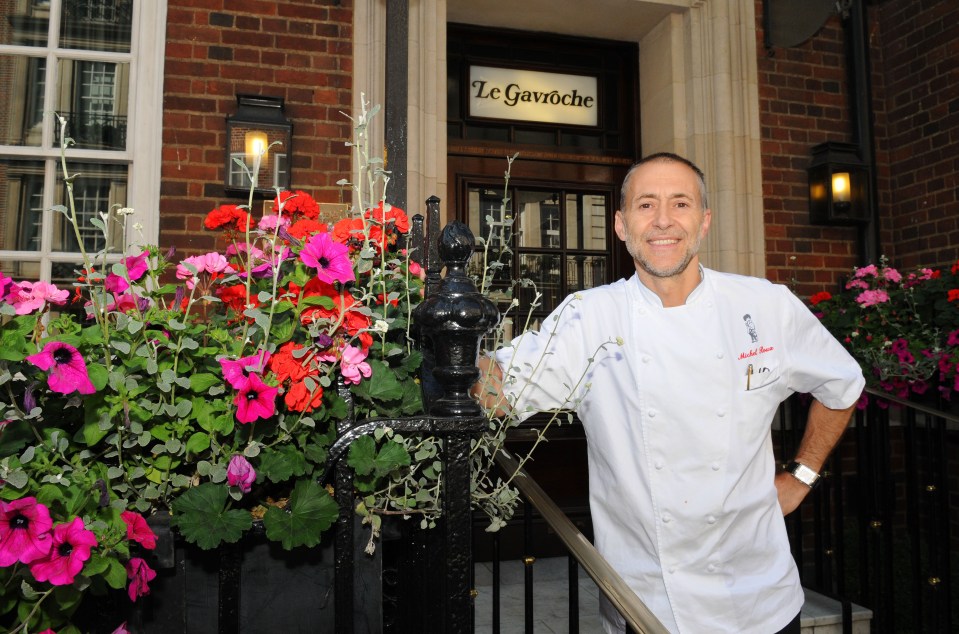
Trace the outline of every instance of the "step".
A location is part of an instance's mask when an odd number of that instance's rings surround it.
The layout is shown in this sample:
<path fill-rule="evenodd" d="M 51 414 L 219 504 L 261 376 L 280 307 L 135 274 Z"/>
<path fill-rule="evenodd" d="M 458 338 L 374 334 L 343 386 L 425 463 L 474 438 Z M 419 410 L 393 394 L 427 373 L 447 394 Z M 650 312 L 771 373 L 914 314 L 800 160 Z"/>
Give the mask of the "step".
<path fill-rule="evenodd" d="M 842 610 L 840 602 L 804 587 L 805 597 L 805 603 L 801 612 L 801 634 L 842 634 Z M 869 634 L 872 615 L 872 611 L 864 607 L 852 604 L 852 634 Z"/>

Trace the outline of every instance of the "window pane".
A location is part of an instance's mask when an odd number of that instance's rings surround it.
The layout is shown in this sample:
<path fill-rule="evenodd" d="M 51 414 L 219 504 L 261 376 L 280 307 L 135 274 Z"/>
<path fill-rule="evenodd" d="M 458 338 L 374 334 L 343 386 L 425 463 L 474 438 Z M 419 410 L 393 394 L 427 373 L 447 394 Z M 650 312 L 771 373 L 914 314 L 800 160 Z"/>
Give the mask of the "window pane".
<path fill-rule="evenodd" d="M 605 195 L 583 194 L 566 194 L 566 246 L 570 249 L 605 250 L 606 246 L 608 212 Z"/>
<path fill-rule="evenodd" d="M 107 165 L 92 163 L 74 163 L 69 166 L 71 173 L 79 174 L 74 181 L 73 195 L 78 221 L 80 237 L 88 254 L 93 254 L 108 245 L 102 231 L 91 223 L 92 218 L 100 218 L 100 213 L 110 213 L 110 219 L 106 225 L 109 232 L 109 246 L 118 252 L 123 242 L 123 227 L 115 213 L 117 209 L 126 206 L 127 186 L 127 166 Z M 52 251 L 79 252 L 77 236 L 73 227 L 62 214 L 54 212 L 52 216 L 54 225 Z M 67 193 L 62 174 L 58 174 L 56 204 L 68 206 Z"/>
<path fill-rule="evenodd" d="M 603 256 L 569 255 L 567 259 L 566 269 L 567 279 L 567 294 L 603 285 L 607 282 L 607 258 Z"/>
<path fill-rule="evenodd" d="M 7 159 L 0 161 L 0 240 L 0 250 L 38 251 L 41 247 L 41 230 L 43 211 L 43 197 L 44 165 L 43 161 L 31 161 Z"/>
<path fill-rule="evenodd" d="M 60 45 L 63 48 L 118 52 L 130 52 L 133 0 L 63 0 L 62 14 L 60 28 Z"/>
<path fill-rule="evenodd" d="M 14 279 L 14 281 L 36 281 L 40 279 L 40 273 L 41 265 L 39 261 L 5 260 L 0 260 L 0 272 Z"/>
<path fill-rule="evenodd" d="M 21 0 L 17 2 L 0 2 L 0 44 L 9 45 L 34 46 L 46 46 L 48 34 L 49 16 L 49 0 Z"/>
<path fill-rule="evenodd" d="M 126 146 L 129 85 L 129 64 L 92 61 L 60 60 L 59 65 L 58 114 L 67 120 L 67 136 L 73 139 L 77 148 L 111 150 L 123 150 Z"/>
<path fill-rule="evenodd" d="M 529 309 L 534 298 L 534 293 L 538 291 L 543 296 L 539 299 L 541 306 L 535 308 L 535 312 L 551 312 L 558 304 L 562 298 L 560 256 L 552 254 L 520 254 L 519 277 L 531 280 L 535 283 L 535 289 L 524 285 L 520 290 L 521 314 Z"/>
<path fill-rule="evenodd" d="M 45 81 L 46 59 L 15 55 L 0 55 L 0 93 L 4 96 L 0 101 L 0 145 L 40 146 L 41 142 L 41 127 L 44 108 L 43 98 Z"/>
<path fill-rule="evenodd" d="M 560 224 L 559 193 L 553 192 L 519 191 L 517 195 L 519 210 L 518 236 L 520 247 L 547 248 L 560 248 Z"/>

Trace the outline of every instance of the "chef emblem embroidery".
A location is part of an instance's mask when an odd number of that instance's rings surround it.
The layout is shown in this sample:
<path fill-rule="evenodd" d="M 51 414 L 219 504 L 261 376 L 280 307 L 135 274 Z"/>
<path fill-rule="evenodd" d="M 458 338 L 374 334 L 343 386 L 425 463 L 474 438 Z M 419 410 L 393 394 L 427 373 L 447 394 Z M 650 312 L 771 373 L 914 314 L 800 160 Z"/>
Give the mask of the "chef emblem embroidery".
<path fill-rule="evenodd" d="M 756 329 L 755 324 L 749 314 L 745 314 L 743 317 L 747 331 L 751 339 L 751 342 L 754 343 L 758 342 L 758 334 Z"/>

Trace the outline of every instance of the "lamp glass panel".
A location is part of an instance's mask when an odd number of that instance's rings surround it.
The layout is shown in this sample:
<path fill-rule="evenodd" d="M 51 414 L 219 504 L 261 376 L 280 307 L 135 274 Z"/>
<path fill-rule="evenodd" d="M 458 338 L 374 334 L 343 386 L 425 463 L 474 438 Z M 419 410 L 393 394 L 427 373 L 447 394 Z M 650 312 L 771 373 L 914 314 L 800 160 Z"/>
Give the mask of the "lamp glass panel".
<path fill-rule="evenodd" d="M 850 174 L 847 172 L 837 172 L 832 175 L 832 194 L 834 202 L 839 202 L 846 203 L 850 202 L 851 187 L 850 180 Z"/>

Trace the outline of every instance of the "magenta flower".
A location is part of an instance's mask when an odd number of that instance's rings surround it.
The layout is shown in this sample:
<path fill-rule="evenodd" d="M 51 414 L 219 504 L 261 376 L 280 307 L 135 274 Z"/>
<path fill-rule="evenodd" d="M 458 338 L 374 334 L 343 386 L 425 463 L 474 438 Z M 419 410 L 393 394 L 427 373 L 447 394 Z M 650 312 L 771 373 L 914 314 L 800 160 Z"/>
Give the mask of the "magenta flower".
<path fill-rule="evenodd" d="M 106 278 L 104 282 L 104 287 L 108 292 L 116 294 L 125 292 L 129 287 L 129 283 L 121 276 L 111 273 Z"/>
<path fill-rule="evenodd" d="M 131 634 L 127 628 L 127 622 L 125 621 L 119 625 L 111 634 Z"/>
<path fill-rule="evenodd" d="M 67 394 L 77 391 L 81 394 L 91 394 L 95 392 L 95 388 L 89 379 L 85 361 L 77 349 L 65 343 L 59 342 L 48 342 L 40 352 L 26 357 L 27 361 L 40 369 L 45 371 L 49 370 L 48 385 L 55 393 Z"/>
<path fill-rule="evenodd" d="M 13 279 L 7 276 L 0 272 L 0 300 L 3 300 L 11 289 L 14 284 Z"/>
<path fill-rule="evenodd" d="M 896 284 L 902 280 L 902 276 L 899 271 L 893 268 L 886 268 L 883 273 L 885 279 Z"/>
<path fill-rule="evenodd" d="M 29 564 L 48 555 L 53 544 L 50 534 L 52 523 L 47 507 L 38 503 L 34 497 L 26 497 L 7 503 L 0 501 L 0 567 L 6 567 L 18 562 Z"/>
<path fill-rule="evenodd" d="M 37 581 L 50 583 L 54 585 L 70 585 L 82 569 L 84 564 L 91 556 L 91 548 L 96 547 L 98 542 L 94 533 L 86 528 L 81 518 L 77 517 L 72 522 L 60 524 L 53 528 L 52 537 L 52 547 L 48 557 L 34 561 L 30 566 L 31 573 Z"/>
<path fill-rule="evenodd" d="M 289 226 L 290 222 L 289 218 L 284 217 L 279 214 L 267 214 L 262 217 L 258 224 L 258 230 L 272 232 L 277 231 L 277 224 L 284 227 Z"/>
<path fill-rule="evenodd" d="M 122 511 L 121 518 L 127 526 L 127 539 L 137 543 L 147 549 L 151 550 L 156 547 L 157 537 L 145 520 L 140 514 L 133 511 Z"/>
<path fill-rule="evenodd" d="M 857 268 L 855 272 L 855 278 L 861 278 L 870 275 L 874 277 L 878 276 L 878 269 L 873 263 L 865 267 Z"/>
<path fill-rule="evenodd" d="M 219 360 L 224 377 L 231 387 L 238 390 L 243 388 L 248 381 L 250 373 L 261 373 L 265 370 L 266 365 L 270 358 L 270 352 L 262 350 L 253 355 L 241 358 L 235 361 L 224 358 Z"/>
<path fill-rule="evenodd" d="M 144 559 L 135 557 L 130 559 L 126 565 L 127 575 L 131 582 L 128 588 L 128 594 L 131 600 L 135 602 L 138 597 L 148 595 L 150 591 L 148 583 L 154 579 L 157 573 L 151 568 Z"/>
<path fill-rule="evenodd" d="M 347 345 L 343 348 L 341 358 L 341 371 L 345 383 L 350 384 L 358 384 L 362 377 L 370 377 L 372 372 L 369 364 L 364 361 L 366 355 L 361 348 Z"/>
<path fill-rule="evenodd" d="M 266 385 L 257 374 L 250 374 L 247 383 L 240 389 L 234 399 L 234 403 L 237 407 L 236 419 L 242 423 L 250 423 L 260 418 L 268 418 L 275 413 L 275 400 L 279 388 Z"/>
<path fill-rule="evenodd" d="M 69 297 L 69 291 L 57 289 L 54 285 L 42 281 L 34 282 L 25 281 L 12 284 L 6 298 L 7 302 L 15 306 L 17 315 L 26 315 L 41 309 L 47 302 L 61 305 L 65 304 Z"/>
<path fill-rule="evenodd" d="M 856 297 L 856 302 L 860 304 L 864 307 L 872 306 L 877 304 L 884 303 L 889 301 L 889 294 L 884 290 L 865 290 Z"/>
<path fill-rule="evenodd" d="M 317 279 L 327 283 L 338 281 L 344 283 L 356 280 L 349 254 L 349 247 L 334 241 L 328 233 L 317 233 L 310 237 L 299 254 L 300 258 L 307 266 L 317 269 Z"/>
<path fill-rule="evenodd" d="M 227 468 L 227 482 L 229 486 L 235 486 L 239 487 L 242 493 L 249 493 L 256 478 L 256 473 L 252 466 L 244 456 L 237 454 L 232 457 Z"/>
<path fill-rule="evenodd" d="M 127 276 L 132 281 L 137 281 L 147 272 L 148 268 L 147 260 L 149 253 L 145 251 L 138 255 L 125 258 L 123 262 L 127 270 Z"/>

